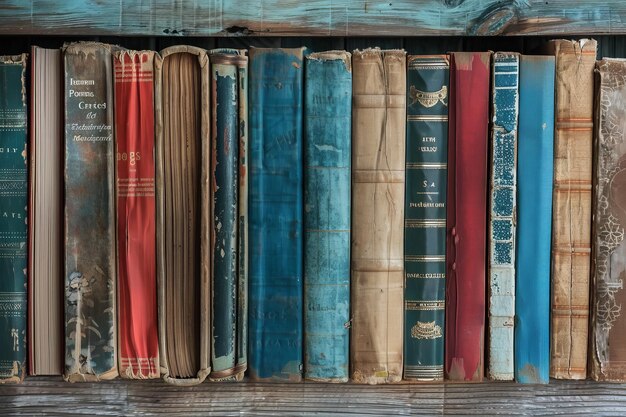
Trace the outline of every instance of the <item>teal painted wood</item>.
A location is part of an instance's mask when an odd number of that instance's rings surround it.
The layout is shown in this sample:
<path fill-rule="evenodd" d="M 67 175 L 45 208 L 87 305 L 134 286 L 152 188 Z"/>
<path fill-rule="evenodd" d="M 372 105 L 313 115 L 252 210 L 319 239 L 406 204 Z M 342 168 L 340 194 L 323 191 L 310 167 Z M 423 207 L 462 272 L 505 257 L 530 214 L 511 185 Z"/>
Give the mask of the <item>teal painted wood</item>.
<path fill-rule="evenodd" d="M 517 240 L 516 251 L 516 310 L 515 333 L 515 379 L 522 383 L 548 383 L 550 360 L 550 275 L 552 199 L 554 140 L 554 99 L 555 61 L 553 56 L 522 56 L 520 58 L 520 70 L 518 158 Z"/>
<path fill-rule="evenodd" d="M 202 1 L 158 0 L 69 0 L 54 2 L 35 0 L 4 0 L 0 9 L 0 34 L 142 35 L 161 36 L 165 35 L 188 36 L 288 36 L 297 35 L 356 36 L 380 35 L 391 36 L 442 35 L 556 35 L 589 33 L 604 34 L 626 34 L 626 4 L 620 0 L 606 0 L 601 3 L 564 0 L 543 1 L 511 0 L 402 0 L 378 2 L 361 2 L 350 0 L 311 0 L 304 2 L 297 0 L 224 0 Z"/>
<path fill-rule="evenodd" d="M 305 173 L 304 190 L 304 222 L 305 226 L 304 243 L 304 279 L 305 379 L 344 382 L 348 381 L 349 358 L 350 272 L 351 126 L 352 78 L 350 53 L 342 51 L 308 54 L 305 65 L 305 135 L 304 158 Z"/>
<path fill-rule="evenodd" d="M 489 216 L 489 252 L 488 319 L 489 325 L 488 348 L 488 378 L 498 380 L 510 380 L 514 378 L 513 356 L 514 342 L 515 290 L 515 261 L 516 165 L 518 108 L 519 102 L 519 55 L 515 53 L 505 53 L 499 52 L 494 54 L 493 65 L 493 90 L 492 94 L 493 118 L 491 141 L 490 205 Z"/>
<path fill-rule="evenodd" d="M 442 380 L 444 376 L 444 344 L 446 253 L 446 205 L 447 183 L 448 99 L 450 66 L 448 55 L 436 56 L 408 56 L 408 63 L 405 205 L 404 254 L 405 281 L 404 300 L 421 308 L 405 308 L 404 321 L 404 379 Z M 412 259 L 424 257 L 422 261 L 416 262 Z"/>
<path fill-rule="evenodd" d="M 1 215 L 0 220 L 0 382 L 19 382 L 25 377 L 27 348 L 26 344 L 27 310 L 26 278 L 27 258 L 27 192 L 28 188 L 27 173 L 27 112 L 25 79 L 27 55 L 23 54 L 16 56 L 0 56 L 0 150 L 0 211 Z"/>

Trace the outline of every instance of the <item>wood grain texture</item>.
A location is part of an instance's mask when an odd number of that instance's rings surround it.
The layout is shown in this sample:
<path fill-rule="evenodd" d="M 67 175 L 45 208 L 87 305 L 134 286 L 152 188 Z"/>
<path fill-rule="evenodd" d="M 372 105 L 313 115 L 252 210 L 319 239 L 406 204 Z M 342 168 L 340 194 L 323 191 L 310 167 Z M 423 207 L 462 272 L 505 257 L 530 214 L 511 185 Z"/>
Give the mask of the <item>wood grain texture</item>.
<path fill-rule="evenodd" d="M 607 0 L 600 3 L 565 0 L 377 0 L 216 0 L 194 1 L 168 0 L 69 0 L 63 1 L 31 0 L 0 0 L 0 34 L 45 34 L 122 35 L 239 36 L 292 36 L 296 35 L 319 36 L 362 36 L 375 34 L 382 36 L 451 35 L 546 35 L 591 33 L 600 34 L 626 34 L 626 4 L 620 0 Z"/>
<path fill-rule="evenodd" d="M 125 381 L 119 380 L 97 383 L 63 383 L 60 378 L 27 378 L 23 385 L 4 386 L 0 393 L 0 406 L 3 416 L 45 415 L 161 415 L 190 417 L 202 415 L 272 416 L 280 413 L 309 416 L 330 415 L 336 416 L 377 415 L 564 415 L 626 415 L 626 384 L 615 384 L 584 382 L 551 381 L 550 385 L 522 385 L 511 383 L 455 384 L 414 384 L 370 386 L 349 384 L 297 383 L 205 383 L 192 387 L 177 387 L 158 381 Z"/>

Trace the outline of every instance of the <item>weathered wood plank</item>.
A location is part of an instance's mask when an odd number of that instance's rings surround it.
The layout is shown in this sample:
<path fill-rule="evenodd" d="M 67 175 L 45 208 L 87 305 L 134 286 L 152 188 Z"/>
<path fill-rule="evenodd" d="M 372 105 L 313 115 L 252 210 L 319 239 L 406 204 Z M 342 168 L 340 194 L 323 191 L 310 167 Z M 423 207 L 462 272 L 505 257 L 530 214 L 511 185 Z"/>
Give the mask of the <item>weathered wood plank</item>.
<path fill-rule="evenodd" d="M 0 0 L 0 34 L 144 35 L 149 36 L 177 35 L 188 36 L 293 36 L 297 35 L 318 36 L 410 36 L 433 35 L 498 35 L 622 34 L 626 34 L 626 3 L 621 0 L 606 0 L 601 2 L 574 0 L 303 0 L 65 0 L 61 1 L 41 0 Z"/>
<path fill-rule="evenodd" d="M 54 415 L 59 414 L 82 415 L 162 415 L 188 417 L 204 415 L 239 415 L 272 416 L 278 413 L 309 416 L 330 415 L 338 416 L 375 415 L 564 415 L 626 415 L 626 384 L 609 384 L 586 382 L 551 381 L 549 385 L 522 385 L 510 383 L 452 384 L 423 384 L 368 386 L 349 384 L 334 385 L 330 384 L 208 383 L 193 387 L 174 387 L 159 381 L 120 381 L 68 384 L 57 378 L 28 378 L 25 384 L 17 386 L 3 386 L 0 390 L 0 407 L 3 415 Z"/>

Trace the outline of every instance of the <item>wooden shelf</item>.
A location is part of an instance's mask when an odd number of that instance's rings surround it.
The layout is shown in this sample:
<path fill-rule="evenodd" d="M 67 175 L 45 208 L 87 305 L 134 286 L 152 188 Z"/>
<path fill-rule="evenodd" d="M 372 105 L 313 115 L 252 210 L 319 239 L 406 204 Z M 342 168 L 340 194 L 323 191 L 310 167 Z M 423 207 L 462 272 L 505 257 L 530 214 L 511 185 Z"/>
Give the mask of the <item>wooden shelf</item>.
<path fill-rule="evenodd" d="M 468 384 L 447 383 L 443 384 L 405 384 L 372 386 L 349 384 L 295 383 L 205 383 L 192 387 L 175 387 L 160 381 L 127 381 L 119 380 L 95 383 L 65 383 L 58 377 L 30 377 L 22 385 L 0 386 L 0 410 L 3 415 L 63 414 L 82 415 L 160 415 L 189 417 L 199 415 L 253 415 L 270 416 L 279 413 L 314 416 L 331 415 L 504 415 L 626 415 L 626 384 L 611 384 L 586 381 L 553 381 L 548 385 L 527 385 L 491 382 Z"/>

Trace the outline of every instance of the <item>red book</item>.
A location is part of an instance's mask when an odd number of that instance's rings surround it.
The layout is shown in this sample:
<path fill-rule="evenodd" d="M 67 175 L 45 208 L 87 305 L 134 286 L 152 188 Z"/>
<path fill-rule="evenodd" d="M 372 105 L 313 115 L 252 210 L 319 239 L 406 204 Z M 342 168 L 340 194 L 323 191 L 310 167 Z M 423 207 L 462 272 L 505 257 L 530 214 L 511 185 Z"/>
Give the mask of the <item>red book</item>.
<path fill-rule="evenodd" d="M 454 53 L 451 57 L 449 115 L 448 196 L 447 207 L 447 262 L 445 345 L 445 369 L 447 378 L 452 380 L 481 381 L 484 373 L 485 288 L 486 284 L 486 229 L 487 207 L 487 165 L 491 53 Z"/>
<path fill-rule="evenodd" d="M 142 379 L 159 377 L 159 364 L 157 306 L 155 207 L 155 167 L 154 156 L 155 134 L 154 101 L 154 51 L 120 51 L 115 56 L 115 113 L 117 165 L 118 285 L 118 314 L 119 372 L 122 377 Z"/>

